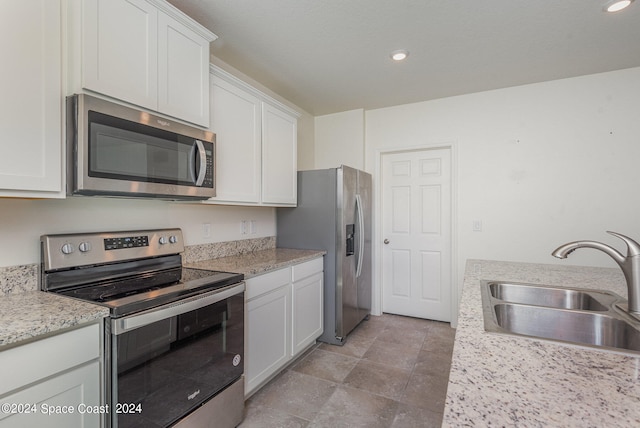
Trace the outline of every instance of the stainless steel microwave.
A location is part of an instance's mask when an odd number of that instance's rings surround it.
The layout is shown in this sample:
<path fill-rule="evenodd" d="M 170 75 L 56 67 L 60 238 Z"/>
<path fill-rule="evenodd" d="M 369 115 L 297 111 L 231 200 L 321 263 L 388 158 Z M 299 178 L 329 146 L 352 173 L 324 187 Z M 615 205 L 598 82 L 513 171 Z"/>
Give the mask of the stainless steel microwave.
<path fill-rule="evenodd" d="M 84 94 L 67 97 L 67 142 L 68 164 L 67 190 L 68 194 L 138 197 L 147 197 L 176 200 L 191 199 L 206 199 L 215 196 L 215 134 L 210 132 Z"/>

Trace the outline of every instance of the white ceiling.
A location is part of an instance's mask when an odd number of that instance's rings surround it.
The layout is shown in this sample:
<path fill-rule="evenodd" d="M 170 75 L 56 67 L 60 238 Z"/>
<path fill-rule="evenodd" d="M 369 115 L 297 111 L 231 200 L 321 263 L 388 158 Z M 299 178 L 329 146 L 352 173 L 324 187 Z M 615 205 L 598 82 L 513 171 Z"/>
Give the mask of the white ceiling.
<path fill-rule="evenodd" d="M 556 79 L 640 66 L 640 1 L 633 3 L 627 10 L 613 14 L 602 13 L 603 0 L 168 0 L 220 37 L 210 45 L 212 54 L 315 116 L 360 108 L 371 109 Z M 406 49 L 411 53 L 405 62 L 393 63 L 388 54 L 395 49 Z"/>

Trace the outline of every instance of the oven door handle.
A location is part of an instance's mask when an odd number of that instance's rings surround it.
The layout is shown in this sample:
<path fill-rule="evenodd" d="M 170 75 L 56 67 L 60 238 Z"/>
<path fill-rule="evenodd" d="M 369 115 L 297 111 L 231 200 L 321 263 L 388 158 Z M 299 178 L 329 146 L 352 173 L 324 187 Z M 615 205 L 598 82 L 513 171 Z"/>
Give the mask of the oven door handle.
<path fill-rule="evenodd" d="M 112 334 L 119 335 L 143 326 L 189 312 L 224 300 L 235 295 L 242 293 L 245 289 L 245 283 L 242 282 L 208 293 L 203 294 L 168 304 L 133 315 L 119 319 L 112 320 Z"/>

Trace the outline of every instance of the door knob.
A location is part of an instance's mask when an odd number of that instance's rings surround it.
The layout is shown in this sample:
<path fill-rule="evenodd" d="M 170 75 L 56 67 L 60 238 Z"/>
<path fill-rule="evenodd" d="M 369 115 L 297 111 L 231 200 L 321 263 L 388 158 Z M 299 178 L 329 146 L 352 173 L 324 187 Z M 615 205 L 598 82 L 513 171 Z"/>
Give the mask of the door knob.
<path fill-rule="evenodd" d="M 390 243 L 389 239 L 384 239 L 384 244 L 389 244 Z"/>

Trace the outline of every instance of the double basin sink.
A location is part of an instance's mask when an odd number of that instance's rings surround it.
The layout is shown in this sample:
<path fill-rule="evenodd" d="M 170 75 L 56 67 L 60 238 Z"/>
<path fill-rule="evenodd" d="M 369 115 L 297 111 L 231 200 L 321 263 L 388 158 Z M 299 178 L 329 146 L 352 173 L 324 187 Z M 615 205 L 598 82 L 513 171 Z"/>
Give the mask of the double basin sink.
<path fill-rule="evenodd" d="M 481 281 L 481 287 L 485 330 L 490 332 L 526 336 L 587 346 L 629 352 L 640 352 L 640 322 L 618 307 L 626 303 L 625 299 L 614 293 L 603 291 L 497 281 Z"/>

